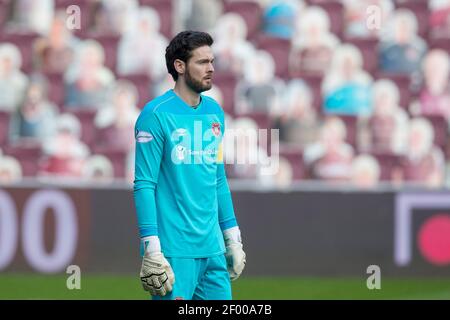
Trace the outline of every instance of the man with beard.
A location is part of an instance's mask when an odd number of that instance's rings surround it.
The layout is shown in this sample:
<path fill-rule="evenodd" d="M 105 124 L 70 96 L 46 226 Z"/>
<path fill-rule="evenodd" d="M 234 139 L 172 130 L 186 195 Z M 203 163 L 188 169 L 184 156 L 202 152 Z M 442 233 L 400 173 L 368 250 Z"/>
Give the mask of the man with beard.
<path fill-rule="evenodd" d="M 222 155 L 222 138 L 224 131 L 224 112 L 215 100 L 200 94 L 212 88 L 213 64 L 214 58 L 211 47 L 213 40 L 209 34 L 201 32 L 185 31 L 175 36 L 166 49 L 166 66 L 175 82 L 175 87 L 146 104 L 135 125 L 135 137 L 136 141 L 134 197 L 141 240 L 141 254 L 143 258 L 140 275 L 143 287 L 155 299 L 208 299 L 221 300 L 232 299 L 230 280 L 237 280 L 245 265 L 245 254 L 242 248 L 242 242 L 225 173 Z"/>

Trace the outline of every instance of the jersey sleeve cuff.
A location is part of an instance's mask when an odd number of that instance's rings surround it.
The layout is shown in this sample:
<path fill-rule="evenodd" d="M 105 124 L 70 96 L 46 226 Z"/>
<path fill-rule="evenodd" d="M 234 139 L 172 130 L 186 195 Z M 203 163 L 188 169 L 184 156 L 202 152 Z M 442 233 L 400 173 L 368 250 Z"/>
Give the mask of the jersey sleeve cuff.
<path fill-rule="evenodd" d="M 147 226 L 143 227 L 139 227 L 139 231 L 141 239 L 142 238 L 152 236 L 157 236 L 158 234 L 158 230 L 157 226 Z"/>
<path fill-rule="evenodd" d="M 219 223 L 220 225 L 221 230 L 224 231 L 233 227 L 234 227 L 238 226 L 236 218 L 233 218 L 229 219 Z"/>

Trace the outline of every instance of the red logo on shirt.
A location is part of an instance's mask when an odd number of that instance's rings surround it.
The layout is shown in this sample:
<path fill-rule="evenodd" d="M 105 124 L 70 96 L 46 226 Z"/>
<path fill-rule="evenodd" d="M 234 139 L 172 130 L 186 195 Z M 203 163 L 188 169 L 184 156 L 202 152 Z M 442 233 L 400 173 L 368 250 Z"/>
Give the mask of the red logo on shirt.
<path fill-rule="evenodd" d="M 214 122 L 212 125 L 212 130 L 215 136 L 219 136 L 220 134 L 221 129 L 220 128 L 220 124 L 218 122 Z"/>

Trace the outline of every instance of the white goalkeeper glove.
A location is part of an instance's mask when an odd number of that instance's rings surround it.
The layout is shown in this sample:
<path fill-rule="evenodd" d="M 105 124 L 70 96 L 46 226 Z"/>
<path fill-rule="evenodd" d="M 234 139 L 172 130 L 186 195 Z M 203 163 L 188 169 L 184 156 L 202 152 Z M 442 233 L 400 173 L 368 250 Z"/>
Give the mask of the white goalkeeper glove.
<path fill-rule="evenodd" d="M 145 249 L 140 272 L 140 277 L 144 290 L 149 291 L 151 295 L 165 296 L 168 293 L 172 291 L 175 280 L 173 270 L 161 251 L 159 239 L 156 235 L 148 237 L 142 238 L 144 248 Z"/>
<path fill-rule="evenodd" d="M 236 226 L 223 231 L 223 233 L 226 249 L 226 254 L 227 266 L 231 281 L 238 279 L 242 272 L 245 266 L 246 262 L 246 255 L 243 248 L 240 231 L 238 227 Z"/>

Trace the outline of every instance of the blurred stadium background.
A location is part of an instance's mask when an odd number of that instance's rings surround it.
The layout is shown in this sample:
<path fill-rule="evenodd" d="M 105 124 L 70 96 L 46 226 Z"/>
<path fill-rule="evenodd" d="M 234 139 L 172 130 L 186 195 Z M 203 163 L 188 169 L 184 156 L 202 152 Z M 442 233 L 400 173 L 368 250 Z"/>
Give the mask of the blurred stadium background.
<path fill-rule="evenodd" d="M 238 137 L 235 150 L 225 150 L 225 163 L 249 261 L 244 275 L 233 285 L 234 295 L 239 299 L 450 299 L 450 144 L 448 139 L 450 112 L 450 0 L 437 0 L 99 0 L 0 0 L 0 299 L 147 299 L 137 276 L 140 264 L 137 228 L 132 197 L 134 122 L 145 103 L 174 85 L 165 68 L 164 52 L 169 40 L 178 32 L 185 29 L 209 31 L 214 37 L 215 66 L 214 87 L 206 93 L 219 101 L 226 112 L 227 129 L 279 129 L 279 170 L 273 175 L 264 174 L 266 160 L 275 159 L 273 146 Z M 66 289 L 66 266 L 79 265 L 82 272 L 82 290 Z M 366 286 L 370 264 L 381 268 L 381 290 L 369 290 Z M 236 155 L 258 155 L 259 163 L 236 164 Z"/>

